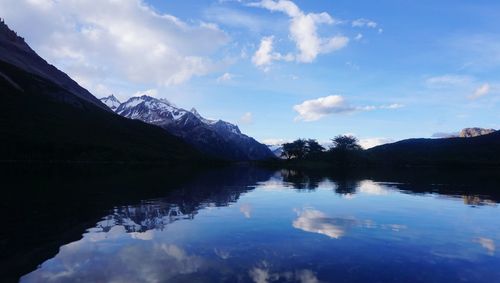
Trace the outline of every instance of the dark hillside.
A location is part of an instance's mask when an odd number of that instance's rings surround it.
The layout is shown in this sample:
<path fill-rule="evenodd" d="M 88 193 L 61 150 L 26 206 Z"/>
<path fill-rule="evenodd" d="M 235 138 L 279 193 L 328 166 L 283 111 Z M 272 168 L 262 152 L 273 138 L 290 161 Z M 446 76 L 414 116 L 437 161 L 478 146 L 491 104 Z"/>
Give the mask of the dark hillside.
<path fill-rule="evenodd" d="M 366 151 L 367 157 L 372 161 L 378 164 L 382 164 L 404 166 L 432 166 L 436 165 L 443 166 L 481 165 L 488 166 L 500 166 L 500 130 L 493 133 L 481 136 L 469 138 L 422 139 L 410 139 L 375 147 Z"/>

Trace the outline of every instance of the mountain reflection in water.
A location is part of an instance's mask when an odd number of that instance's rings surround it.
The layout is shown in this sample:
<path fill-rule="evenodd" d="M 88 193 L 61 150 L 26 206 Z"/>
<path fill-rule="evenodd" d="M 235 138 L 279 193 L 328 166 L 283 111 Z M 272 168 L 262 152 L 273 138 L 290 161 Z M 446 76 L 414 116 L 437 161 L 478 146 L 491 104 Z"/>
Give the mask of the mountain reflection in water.
<path fill-rule="evenodd" d="M 60 243 L 58 251 L 46 246 L 48 256 L 31 263 L 16 261 L 17 257 L 11 256 L 10 265 L 17 264 L 16 268 L 29 268 L 30 264 L 41 265 L 25 272 L 20 282 L 322 282 L 493 282 L 500 277 L 500 257 L 496 248 L 500 240 L 500 225 L 496 179 L 471 180 L 438 174 L 383 174 L 375 172 L 370 175 L 309 172 L 285 169 L 276 171 L 252 167 L 232 167 L 184 174 L 163 171 L 146 173 L 132 180 L 125 174 L 97 178 L 98 182 L 77 180 L 72 188 L 80 193 L 79 198 L 104 212 L 92 223 L 88 221 L 100 212 L 89 213 L 83 237 Z M 71 206 L 77 198 L 64 201 L 60 197 L 56 200 L 61 209 L 31 220 L 52 223 L 71 217 Z M 9 236 L 24 239 L 26 233 L 39 234 L 28 225 Z M 6 249 L 7 253 L 30 254 L 19 245 Z M 5 271 L 6 276 L 13 276 L 15 269 Z M 53 239 L 62 229 L 55 229 Z M 44 247 L 42 238 L 36 244 Z M 10 259 L 5 257 L 4 268 Z M 96 183 L 100 183 L 101 189 L 96 189 Z"/>

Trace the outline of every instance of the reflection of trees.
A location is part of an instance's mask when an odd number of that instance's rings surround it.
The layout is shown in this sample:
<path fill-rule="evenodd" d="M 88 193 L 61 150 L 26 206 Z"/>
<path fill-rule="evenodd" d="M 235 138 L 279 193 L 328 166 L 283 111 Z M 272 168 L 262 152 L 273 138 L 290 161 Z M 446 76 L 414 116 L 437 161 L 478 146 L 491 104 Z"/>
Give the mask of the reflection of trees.
<path fill-rule="evenodd" d="M 307 190 L 315 190 L 319 185 L 319 183 L 324 179 L 320 176 L 308 175 L 303 171 L 287 169 L 281 170 L 281 174 L 283 182 L 292 184 L 295 189 L 302 190 L 306 189 Z"/>
<path fill-rule="evenodd" d="M 462 197 L 465 204 L 477 206 L 486 205 L 495 205 L 495 202 L 489 199 L 484 198 L 480 196 L 474 195 L 463 195 Z"/>
<path fill-rule="evenodd" d="M 359 187 L 362 180 L 371 180 L 376 183 L 385 183 L 385 187 L 391 187 L 403 193 L 414 194 L 420 194 L 435 193 L 447 196 L 463 198 L 464 203 L 468 205 L 488 205 L 500 202 L 500 194 L 498 189 L 498 185 L 500 181 L 500 175 L 495 172 L 484 170 L 477 172 L 448 171 L 428 169 L 396 170 L 381 169 L 377 170 L 339 170 L 335 168 L 310 168 L 304 167 L 300 169 L 284 169 L 280 171 L 284 182 L 288 182 L 297 189 L 307 189 L 312 190 L 316 189 L 321 181 L 328 180 L 336 184 L 335 192 L 339 194 L 351 194 L 356 193 L 356 188 Z"/>
<path fill-rule="evenodd" d="M 326 179 L 331 181 L 336 184 L 335 192 L 339 194 L 352 194 L 356 192 L 356 188 L 359 186 L 359 182 L 355 180 L 349 178 L 341 177 L 343 178 L 338 178 L 327 177 L 327 175 L 317 174 L 312 174 L 309 172 L 298 170 L 286 169 L 281 170 L 281 175 L 283 179 L 283 182 L 292 184 L 294 188 L 300 190 L 305 189 L 310 190 L 314 190 L 318 187 L 320 182 Z"/>
<path fill-rule="evenodd" d="M 341 179 L 335 181 L 336 186 L 335 191 L 338 194 L 344 195 L 348 194 L 352 194 L 356 193 L 356 190 L 359 185 L 359 182 L 357 181 L 346 179 Z"/>

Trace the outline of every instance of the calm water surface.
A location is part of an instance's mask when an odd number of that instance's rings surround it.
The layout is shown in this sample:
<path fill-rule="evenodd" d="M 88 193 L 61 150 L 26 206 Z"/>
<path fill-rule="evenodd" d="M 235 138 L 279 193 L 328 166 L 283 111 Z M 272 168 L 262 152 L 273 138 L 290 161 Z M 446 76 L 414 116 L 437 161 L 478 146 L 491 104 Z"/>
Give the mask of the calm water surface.
<path fill-rule="evenodd" d="M 40 263 L 37 269 L 21 277 L 20 282 L 309 282 L 500 282 L 500 210 L 495 199 L 487 195 L 469 193 L 475 189 L 469 186 L 387 181 L 359 178 L 309 177 L 305 174 L 289 170 L 274 171 L 240 169 L 226 173 L 208 173 L 166 192 L 163 197 L 137 200 L 111 207 L 86 229 L 81 239 L 63 244 L 53 257 Z"/>

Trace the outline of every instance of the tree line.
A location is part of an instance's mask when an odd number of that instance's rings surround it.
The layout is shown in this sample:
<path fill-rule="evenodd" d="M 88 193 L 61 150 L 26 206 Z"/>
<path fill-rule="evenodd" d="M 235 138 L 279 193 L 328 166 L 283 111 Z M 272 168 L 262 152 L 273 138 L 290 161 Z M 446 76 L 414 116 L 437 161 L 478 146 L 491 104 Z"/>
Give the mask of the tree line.
<path fill-rule="evenodd" d="M 288 162 L 297 163 L 312 161 L 313 162 L 325 162 L 331 165 L 336 165 L 344 167 L 359 166 L 366 163 L 366 159 L 362 152 L 364 152 L 356 137 L 347 135 L 339 135 L 331 139 L 332 145 L 328 148 L 326 148 L 320 144 L 314 139 L 298 139 L 292 142 L 282 144 L 282 150 L 281 157 Z"/>
<path fill-rule="evenodd" d="M 282 150 L 281 157 L 288 159 L 286 160 L 297 159 L 303 159 L 320 155 L 327 152 L 338 152 L 361 151 L 362 147 L 360 146 L 356 137 L 345 135 L 339 135 L 332 139 L 332 145 L 328 150 L 320 144 L 314 139 L 298 139 L 292 142 L 282 144 Z"/>

